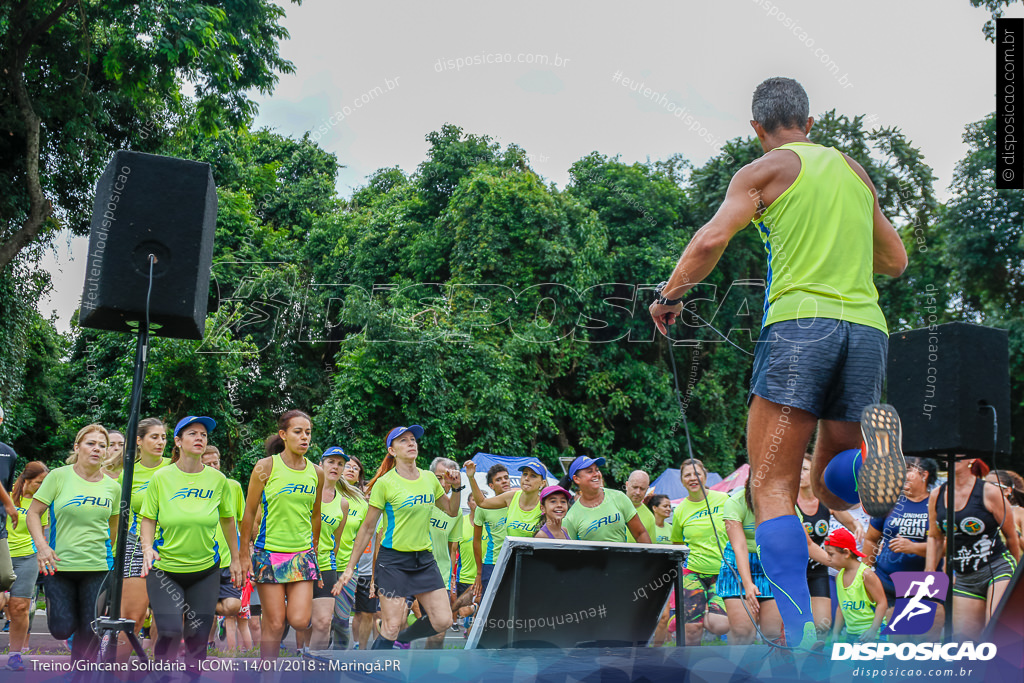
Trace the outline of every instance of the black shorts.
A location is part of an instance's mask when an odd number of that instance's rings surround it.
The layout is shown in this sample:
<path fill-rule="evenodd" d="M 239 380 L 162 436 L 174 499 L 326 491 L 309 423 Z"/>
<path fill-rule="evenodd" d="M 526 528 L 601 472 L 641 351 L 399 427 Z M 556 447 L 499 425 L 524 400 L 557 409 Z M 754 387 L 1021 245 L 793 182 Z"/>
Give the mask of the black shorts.
<path fill-rule="evenodd" d="M 807 576 L 809 591 L 811 597 L 821 597 L 830 598 L 830 587 L 828 570 L 824 567 L 820 567 L 816 569 L 808 572 Z"/>
<path fill-rule="evenodd" d="M 825 318 L 779 321 L 762 328 L 754 358 L 748 406 L 754 394 L 775 403 L 803 410 L 825 420 L 859 422 L 864 407 L 879 401 L 886 368 L 888 337 L 879 330 L 865 325 Z"/>
<path fill-rule="evenodd" d="M 467 583 L 457 582 L 457 596 L 461 596 L 465 591 L 472 588 L 474 584 L 472 583 Z"/>
<path fill-rule="evenodd" d="M 378 553 L 376 568 L 374 576 L 378 595 L 389 598 L 406 598 L 440 589 L 445 591 L 445 585 L 432 552 L 428 550 L 409 552 L 398 551 L 388 548 L 381 547 Z"/>
<path fill-rule="evenodd" d="M 478 576 L 481 581 L 481 597 L 485 591 L 486 592 L 488 586 L 494 569 L 494 564 L 483 564 L 478 570 Z"/>
<path fill-rule="evenodd" d="M 324 598 L 332 598 L 336 597 L 330 593 L 332 589 L 338 580 L 338 576 L 336 570 L 320 570 L 323 587 L 319 586 L 319 581 L 313 583 L 313 599 Z"/>
<path fill-rule="evenodd" d="M 354 612 L 361 613 L 376 614 L 379 610 L 379 600 L 375 597 L 370 598 L 369 591 L 372 576 L 368 575 L 360 575 L 357 579 L 356 593 L 354 605 Z"/>
<path fill-rule="evenodd" d="M 234 586 L 231 580 L 230 569 L 226 567 L 220 569 L 220 583 L 218 597 L 218 601 L 225 599 L 241 599 L 242 589 Z"/>

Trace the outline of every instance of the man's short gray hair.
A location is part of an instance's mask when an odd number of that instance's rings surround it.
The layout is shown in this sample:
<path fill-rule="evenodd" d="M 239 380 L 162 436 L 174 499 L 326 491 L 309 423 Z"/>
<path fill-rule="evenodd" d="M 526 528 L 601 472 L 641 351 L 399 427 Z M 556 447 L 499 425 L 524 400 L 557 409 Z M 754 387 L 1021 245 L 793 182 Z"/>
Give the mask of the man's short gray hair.
<path fill-rule="evenodd" d="M 439 456 L 432 461 L 430 467 L 431 472 L 436 475 L 441 467 L 448 469 L 459 469 L 458 464 L 453 460 Z"/>
<path fill-rule="evenodd" d="M 766 80 L 757 86 L 753 94 L 752 103 L 752 117 L 770 134 L 781 128 L 796 128 L 803 129 L 809 116 L 809 101 L 805 90 L 799 82 L 790 78 L 774 77 Z"/>

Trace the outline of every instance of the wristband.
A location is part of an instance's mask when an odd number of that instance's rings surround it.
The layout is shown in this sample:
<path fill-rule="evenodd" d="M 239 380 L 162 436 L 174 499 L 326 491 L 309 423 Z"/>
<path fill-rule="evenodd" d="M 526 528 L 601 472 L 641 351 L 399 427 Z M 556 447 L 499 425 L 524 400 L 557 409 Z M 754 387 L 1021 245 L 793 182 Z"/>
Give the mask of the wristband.
<path fill-rule="evenodd" d="M 660 305 L 671 306 L 677 305 L 683 301 L 683 298 L 673 299 L 666 298 L 663 294 L 668 282 L 664 281 L 657 286 L 655 290 L 655 303 Z"/>
<path fill-rule="evenodd" d="M 466 487 L 464 484 L 463 486 L 457 487 L 452 487 L 451 491 L 454 492 L 459 492 L 463 491 Z"/>

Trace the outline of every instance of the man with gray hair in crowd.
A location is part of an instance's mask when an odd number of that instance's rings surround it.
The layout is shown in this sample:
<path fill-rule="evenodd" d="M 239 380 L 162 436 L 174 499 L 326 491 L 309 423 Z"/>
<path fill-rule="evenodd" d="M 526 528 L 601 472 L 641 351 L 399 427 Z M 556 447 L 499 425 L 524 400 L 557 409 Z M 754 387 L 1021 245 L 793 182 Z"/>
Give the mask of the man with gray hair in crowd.
<path fill-rule="evenodd" d="M 642 524 L 647 531 L 652 541 L 657 537 L 654 515 L 644 503 L 650 486 L 650 475 L 642 470 L 635 470 L 629 476 L 626 483 L 625 492 L 634 506 Z M 637 541 L 631 535 L 627 535 L 627 542 L 634 543 Z"/>
<path fill-rule="evenodd" d="M 803 526 L 794 513 L 804 452 L 817 429 L 811 475 L 814 494 L 831 510 L 845 510 L 860 502 L 871 516 L 884 516 L 897 503 L 907 471 L 900 447 L 900 421 L 891 406 L 872 405 L 879 401 L 887 353 L 888 332 L 872 277 L 875 272 L 897 278 L 908 265 L 904 242 L 880 209 L 876 190 L 863 167 L 840 150 L 812 143 L 808 137 L 813 124 L 805 89 L 792 78 L 768 78 L 753 91 L 751 124 L 765 154 L 737 171 L 715 216 L 694 234 L 668 281 L 659 286 L 649 312 L 663 335 L 681 313 L 684 294 L 711 273 L 734 235 L 753 222 L 765 247 L 768 262 L 762 326 L 755 354 L 748 404 L 747 444 L 759 554 L 784 622 L 787 645 L 809 648 L 817 642 L 806 575 L 808 552 Z"/>

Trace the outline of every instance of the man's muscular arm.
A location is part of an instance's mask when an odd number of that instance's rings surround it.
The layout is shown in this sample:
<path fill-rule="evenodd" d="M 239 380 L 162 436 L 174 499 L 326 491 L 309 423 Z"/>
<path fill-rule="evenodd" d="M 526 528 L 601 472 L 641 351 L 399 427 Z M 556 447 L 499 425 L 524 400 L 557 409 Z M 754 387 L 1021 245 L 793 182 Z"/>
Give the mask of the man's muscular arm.
<path fill-rule="evenodd" d="M 768 181 L 769 165 L 759 160 L 746 166 L 736 173 L 731 181 L 724 201 L 712 219 L 696 232 L 686 247 L 663 291 L 665 298 L 678 299 L 713 271 L 733 236 L 750 223 L 756 214 L 758 197 Z M 650 311 L 655 323 L 664 335 L 667 331 L 667 325 L 672 325 L 683 304 L 672 306 L 651 304 Z"/>

